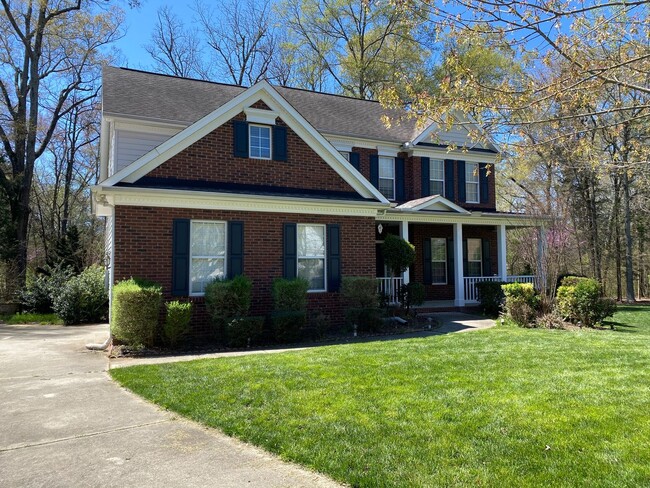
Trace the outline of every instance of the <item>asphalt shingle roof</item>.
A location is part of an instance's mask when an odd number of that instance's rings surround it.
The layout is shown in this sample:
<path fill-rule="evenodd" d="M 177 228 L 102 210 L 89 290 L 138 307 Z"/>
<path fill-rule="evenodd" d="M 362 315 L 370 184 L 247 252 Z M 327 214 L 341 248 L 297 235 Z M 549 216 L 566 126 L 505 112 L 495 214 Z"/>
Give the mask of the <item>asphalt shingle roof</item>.
<path fill-rule="evenodd" d="M 105 114 L 119 115 L 177 123 L 189 125 L 210 113 L 244 91 L 243 87 L 158 74 L 124 68 L 106 67 L 103 73 L 103 109 Z M 371 139 L 389 142 L 403 143 L 414 139 L 418 132 L 415 119 L 404 117 L 405 112 L 397 110 L 386 110 L 377 102 L 278 86 L 273 87 L 311 124 L 322 133 Z M 382 115 L 388 115 L 394 122 L 389 129 L 382 120 Z"/>

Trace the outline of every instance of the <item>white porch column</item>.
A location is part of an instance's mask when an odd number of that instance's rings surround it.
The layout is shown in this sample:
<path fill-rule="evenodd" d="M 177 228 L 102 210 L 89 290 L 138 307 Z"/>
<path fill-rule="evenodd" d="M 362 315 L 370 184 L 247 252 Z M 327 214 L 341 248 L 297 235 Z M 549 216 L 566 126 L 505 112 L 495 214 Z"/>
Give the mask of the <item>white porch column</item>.
<path fill-rule="evenodd" d="M 497 225 L 497 239 L 498 261 L 498 273 L 500 280 L 505 282 L 507 278 L 507 262 L 506 258 L 507 254 L 506 235 L 506 228 L 505 224 Z"/>
<path fill-rule="evenodd" d="M 409 243 L 409 238 L 408 223 L 407 221 L 401 221 L 399 226 L 400 230 L 400 237 Z M 410 279 L 410 269 L 406 269 L 403 273 L 403 284 L 405 285 L 409 283 Z"/>
<path fill-rule="evenodd" d="M 463 238 L 462 223 L 453 223 L 454 266 L 455 288 L 455 306 L 459 306 L 461 307 L 465 305 L 464 280 L 463 271 Z"/>

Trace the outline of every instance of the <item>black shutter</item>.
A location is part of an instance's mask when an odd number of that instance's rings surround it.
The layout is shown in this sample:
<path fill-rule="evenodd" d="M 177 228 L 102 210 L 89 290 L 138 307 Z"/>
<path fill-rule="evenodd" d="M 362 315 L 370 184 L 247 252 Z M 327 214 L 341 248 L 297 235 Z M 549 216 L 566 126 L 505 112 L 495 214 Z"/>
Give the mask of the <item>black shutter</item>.
<path fill-rule="evenodd" d="M 228 267 L 228 277 L 231 278 L 243 274 L 244 246 L 244 223 L 240 221 L 230 221 L 228 224 L 228 247 L 227 251 Z"/>
<path fill-rule="evenodd" d="M 482 239 L 482 258 L 483 276 L 492 276 L 491 262 L 490 243 L 489 239 Z"/>
<path fill-rule="evenodd" d="M 273 126 L 272 130 L 273 160 L 276 161 L 287 161 L 287 128 L 283 126 Z"/>
<path fill-rule="evenodd" d="M 455 282 L 454 254 L 454 244 L 453 239 L 447 239 L 447 284 L 454 284 Z"/>
<path fill-rule="evenodd" d="M 349 161 L 356 170 L 360 171 L 360 154 L 357 152 L 350 152 L 349 155 L 350 158 Z"/>
<path fill-rule="evenodd" d="M 480 202 L 483 203 L 488 203 L 489 199 L 489 191 L 487 169 L 487 163 L 479 163 L 479 170 Z"/>
<path fill-rule="evenodd" d="M 463 271 L 462 276 L 468 276 L 468 247 L 467 240 L 463 238 Z"/>
<path fill-rule="evenodd" d="M 379 187 L 379 176 L 378 155 L 370 155 L 369 159 L 370 163 L 370 181 L 373 186 L 378 189 Z"/>
<path fill-rule="evenodd" d="M 445 168 L 445 198 L 453 202 L 455 197 L 455 193 L 454 168 L 454 160 L 444 160 Z"/>
<path fill-rule="evenodd" d="M 234 145 L 234 157 L 249 158 L 248 148 L 249 150 L 248 137 L 248 123 L 243 121 L 234 120 L 233 123 Z"/>
<path fill-rule="evenodd" d="M 297 225 L 294 223 L 285 223 L 283 230 L 283 277 L 287 279 L 292 279 L 296 277 L 297 271 Z"/>
<path fill-rule="evenodd" d="M 421 157 L 421 197 L 425 197 L 430 196 L 430 158 L 426 157 Z"/>
<path fill-rule="evenodd" d="M 189 294 L 190 242 L 190 219 L 174 219 L 173 223 L 172 242 L 172 295 L 179 296 L 185 296 Z"/>
<path fill-rule="evenodd" d="M 395 171 L 396 179 L 395 183 L 396 187 L 396 192 L 395 199 L 398 201 L 405 201 L 405 163 L 404 158 L 395 158 Z"/>
<path fill-rule="evenodd" d="M 327 288 L 329 292 L 334 292 L 338 291 L 340 287 L 341 277 L 340 230 L 340 226 L 337 224 L 329 224 L 327 227 Z"/>
<path fill-rule="evenodd" d="M 458 186 L 458 201 L 462 203 L 466 203 L 466 189 L 465 185 L 466 181 L 465 174 L 465 161 L 457 161 Z"/>
<path fill-rule="evenodd" d="M 423 242 L 423 280 L 425 285 L 429 285 L 432 284 L 431 246 L 431 238 L 425 238 Z"/>

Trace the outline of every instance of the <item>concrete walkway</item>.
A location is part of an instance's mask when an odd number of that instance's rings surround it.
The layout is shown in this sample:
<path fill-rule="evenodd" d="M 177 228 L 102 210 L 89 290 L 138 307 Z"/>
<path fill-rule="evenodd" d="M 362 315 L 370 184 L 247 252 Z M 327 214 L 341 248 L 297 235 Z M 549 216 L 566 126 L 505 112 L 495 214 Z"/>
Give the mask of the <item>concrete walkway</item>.
<path fill-rule="evenodd" d="M 15 487 L 43 486 L 52 487 L 171 487 L 242 487 L 333 487 L 338 485 L 325 477 L 283 461 L 261 450 L 228 437 L 218 432 L 178 418 L 140 399 L 112 382 L 107 374 L 107 360 L 103 353 L 84 350 L 87 342 L 102 342 L 109 332 L 106 325 L 72 327 L 0 325 L 0 480 L 0 486 Z"/>
<path fill-rule="evenodd" d="M 187 361 L 202 359 L 240 356 L 245 355 L 279 353 L 302 350 L 309 348 L 341 344 L 387 341 L 414 338 L 426 337 L 450 333 L 461 332 L 490 328 L 496 324 L 493 320 L 459 312 L 437 312 L 425 314 L 425 316 L 434 318 L 442 325 L 430 331 L 424 331 L 388 336 L 377 336 L 362 338 L 353 338 L 337 342 L 314 343 L 313 345 L 288 348 L 275 348 L 245 351 L 219 352 L 215 353 L 175 355 L 137 358 L 126 357 L 110 359 L 110 369 L 145 364 L 156 364 Z"/>

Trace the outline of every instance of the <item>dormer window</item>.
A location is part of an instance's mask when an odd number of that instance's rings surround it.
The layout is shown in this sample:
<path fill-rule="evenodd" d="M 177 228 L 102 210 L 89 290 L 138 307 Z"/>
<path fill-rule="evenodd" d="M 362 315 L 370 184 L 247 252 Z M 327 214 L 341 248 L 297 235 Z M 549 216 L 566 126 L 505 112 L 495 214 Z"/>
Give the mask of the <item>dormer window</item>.
<path fill-rule="evenodd" d="M 271 159 L 271 127 L 267 126 L 253 124 L 249 124 L 249 157 L 257 159 Z"/>
<path fill-rule="evenodd" d="M 395 200 L 395 158 L 380 156 L 379 159 L 378 169 L 379 177 L 379 191 L 389 200 Z"/>
<path fill-rule="evenodd" d="M 430 186 L 429 191 L 429 195 L 438 195 L 445 196 L 444 189 L 445 182 L 444 179 L 444 161 L 437 159 L 431 159 L 429 165 L 430 163 L 429 182 Z"/>

